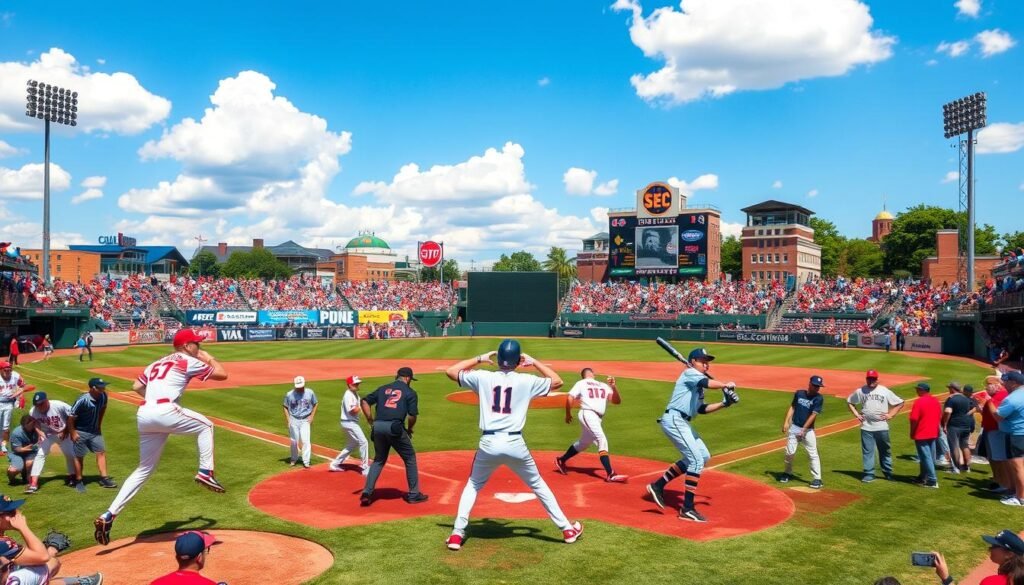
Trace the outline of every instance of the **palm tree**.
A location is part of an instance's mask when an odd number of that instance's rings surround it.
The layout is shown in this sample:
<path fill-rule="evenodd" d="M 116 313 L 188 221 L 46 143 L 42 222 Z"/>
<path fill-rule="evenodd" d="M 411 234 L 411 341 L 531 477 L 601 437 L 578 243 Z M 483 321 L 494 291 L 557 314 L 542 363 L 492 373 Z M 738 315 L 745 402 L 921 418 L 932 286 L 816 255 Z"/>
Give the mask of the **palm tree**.
<path fill-rule="evenodd" d="M 559 298 L 566 291 L 571 280 L 577 276 L 577 270 L 575 264 L 568 256 L 564 248 L 552 247 L 542 265 L 545 270 L 553 272 L 558 275 L 559 287 Z"/>

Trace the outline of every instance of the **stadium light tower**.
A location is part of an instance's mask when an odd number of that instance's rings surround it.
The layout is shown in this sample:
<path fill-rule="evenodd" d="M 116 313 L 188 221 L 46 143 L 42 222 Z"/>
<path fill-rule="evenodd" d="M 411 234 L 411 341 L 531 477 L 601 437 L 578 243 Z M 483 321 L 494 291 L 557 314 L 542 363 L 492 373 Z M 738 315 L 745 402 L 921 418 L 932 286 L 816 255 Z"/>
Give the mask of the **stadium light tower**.
<path fill-rule="evenodd" d="M 966 205 L 967 217 L 966 263 L 967 287 L 972 292 L 976 289 L 975 274 L 975 211 L 974 176 L 974 146 L 975 142 L 974 131 L 986 126 L 987 97 L 983 91 L 943 104 L 944 134 L 947 139 L 967 134 L 966 140 L 960 140 L 960 199 L 961 211 Z M 963 235 L 961 235 L 961 256 L 963 253 Z"/>
<path fill-rule="evenodd" d="M 27 83 L 26 106 L 26 116 L 44 121 L 44 170 L 42 256 L 43 279 L 46 284 L 51 283 L 50 266 L 50 188 L 49 184 L 50 168 L 50 122 L 72 126 L 77 126 L 78 93 L 68 89 L 30 79 Z"/>

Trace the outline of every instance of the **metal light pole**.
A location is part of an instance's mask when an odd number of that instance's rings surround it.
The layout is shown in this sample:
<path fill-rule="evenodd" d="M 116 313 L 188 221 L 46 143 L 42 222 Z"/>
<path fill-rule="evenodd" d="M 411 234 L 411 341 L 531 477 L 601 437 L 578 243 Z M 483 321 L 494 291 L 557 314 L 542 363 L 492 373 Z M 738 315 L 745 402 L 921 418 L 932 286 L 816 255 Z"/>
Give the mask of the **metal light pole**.
<path fill-rule="evenodd" d="M 32 80 L 28 80 L 26 91 L 26 116 L 44 120 L 44 168 L 42 258 L 43 280 L 47 285 L 51 282 L 50 263 L 50 122 L 72 126 L 77 126 L 78 93 L 68 89 Z"/>
<path fill-rule="evenodd" d="M 966 141 L 961 143 L 966 149 L 961 148 L 961 156 L 966 158 L 966 171 L 966 177 L 963 176 L 963 163 L 961 167 L 960 185 L 961 189 L 961 211 L 966 205 L 967 219 L 966 250 L 961 249 L 961 257 L 966 251 L 966 276 L 968 289 L 972 292 L 976 290 L 975 266 L 975 231 L 974 148 L 975 142 L 974 131 L 986 126 L 987 97 L 983 91 L 943 104 L 944 134 L 947 139 L 967 134 Z M 964 241 L 963 234 L 961 234 L 961 247 Z M 966 202 L 962 199 L 966 194 Z"/>

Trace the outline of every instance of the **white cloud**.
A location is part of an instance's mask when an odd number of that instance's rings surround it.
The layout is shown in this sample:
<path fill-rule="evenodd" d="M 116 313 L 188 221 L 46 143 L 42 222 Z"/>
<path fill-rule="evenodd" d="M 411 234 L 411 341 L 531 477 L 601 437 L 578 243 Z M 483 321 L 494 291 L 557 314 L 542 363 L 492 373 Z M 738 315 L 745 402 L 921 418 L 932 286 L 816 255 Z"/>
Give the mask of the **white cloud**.
<path fill-rule="evenodd" d="M 935 59 L 930 59 L 924 63 L 927 66 L 934 66 L 938 64 L 938 61 Z"/>
<path fill-rule="evenodd" d="M 777 180 L 773 182 L 772 187 L 774 189 L 780 189 L 783 187 L 783 183 L 781 180 Z"/>
<path fill-rule="evenodd" d="M 77 205 L 86 201 L 102 198 L 103 194 L 102 190 L 97 188 L 89 188 L 80 194 L 73 197 L 70 202 L 74 205 Z"/>
<path fill-rule="evenodd" d="M 0 223 L 0 241 L 12 242 L 12 246 L 24 249 L 41 249 L 42 237 L 42 227 L 40 223 L 32 222 L 6 208 L 4 201 L 0 200 L 0 217 L 4 217 L 4 221 Z M 51 232 L 51 248 L 56 249 L 65 248 L 70 244 L 83 244 L 88 243 L 81 234 L 73 232 Z"/>
<path fill-rule="evenodd" d="M 981 8 L 981 0 L 957 0 L 954 4 L 957 9 L 960 16 L 964 16 L 972 18 L 978 18 Z"/>
<path fill-rule="evenodd" d="M 940 182 L 944 184 L 955 182 L 959 180 L 959 175 L 958 171 L 948 171 Z"/>
<path fill-rule="evenodd" d="M 977 136 L 977 154 L 1002 154 L 1015 152 L 1024 147 L 1024 122 L 1015 124 L 1011 123 L 999 123 L 991 124 L 980 130 Z"/>
<path fill-rule="evenodd" d="M 723 239 L 724 239 L 730 236 L 740 237 L 744 223 L 732 223 L 723 221 L 720 225 L 720 232 Z"/>
<path fill-rule="evenodd" d="M 990 57 L 1007 51 L 1011 48 L 1016 45 L 1016 41 L 1006 32 L 998 29 L 993 29 L 980 32 L 974 38 L 981 47 L 983 57 Z"/>
<path fill-rule="evenodd" d="M 689 183 L 676 177 L 669 178 L 667 182 L 672 186 L 678 188 L 681 195 L 689 197 L 699 190 L 714 190 L 718 188 L 719 180 L 717 174 L 704 174 L 699 176 Z"/>
<path fill-rule="evenodd" d="M 99 58 L 95 60 L 100 65 L 104 65 L 106 64 L 106 60 L 102 58 Z"/>
<path fill-rule="evenodd" d="M 607 230 L 609 222 L 608 213 L 610 208 L 606 207 L 595 207 L 590 210 L 590 214 L 594 222 L 601 231 Z M 1024 189 L 1023 185 L 1021 189 Z"/>
<path fill-rule="evenodd" d="M 171 102 L 150 92 L 132 75 L 124 72 L 109 73 L 89 73 L 87 67 L 81 66 L 72 55 L 59 48 L 51 48 L 48 52 L 41 54 L 37 60 L 30 63 L 12 61 L 0 63 L 0 78 L 6 81 L 0 88 L 0 131 L 20 131 L 37 129 L 37 125 L 29 122 L 25 116 L 25 87 L 28 79 L 35 79 L 71 89 L 79 93 L 79 109 L 78 128 L 88 132 L 97 131 L 124 134 L 137 134 L 164 120 L 170 112 Z"/>
<path fill-rule="evenodd" d="M 541 87 L 545 87 L 549 85 L 551 81 L 550 78 L 545 76 L 545 77 L 540 78 L 537 83 Z"/>
<path fill-rule="evenodd" d="M 611 8 L 631 12 L 630 38 L 646 57 L 665 63 L 660 70 L 645 75 L 637 74 L 630 78 L 636 92 L 645 101 L 669 104 L 679 104 L 707 97 L 721 97 L 737 91 L 774 89 L 798 80 L 842 75 L 859 65 L 868 65 L 889 59 L 897 39 L 872 30 L 873 20 L 867 6 L 858 0 L 681 0 L 679 10 L 669 7 L 655 9 L 646 19 L 637 0 L 617 0 Z"/>
<path fill-rule="evenodd" d="M 936 49 L 936 53 L 944 53 L 954 58 L 964 55 L 970 50 L 970 43 L 965 40 L 961 40 L 950 43 L 945 41 L 940 42 Z"/>
<path fill-rule="evenodd" d="M 44 183 L 44 165 L 40 163 L 31 163 L 23 166 L 19 169 L 11 169 L 0 167 L 0 198 L 33 200 L 42 199 Z M 55 163 L 50 164 L 50 191 L 63 191 L 70 187 L 71 175 Z"/>
<path fill-rule="evenodd" d="M 85 179 L 81 182 L 81 186 L 87 188 L 101 188 L 105 186 L 107 179 L 105 176 L 90 176 Z"/>
<path fill-rule="evenodd" d="M 598 185 L 594 189 L 594 194 L 600 196 L 608 196 L 616 194 L 618 189 L 619 181 L 618 179 L 614 179 Z"/>
<path fill-rule="evenodd" d="M 812 198 L 817 197 L 819 193 L 819 189 L 811 189 L 807 194 L 807 198 Z"/>
<path fill-rule="evenodd" d="M 10 157 L 22 153 L 21 149 L 16 148 L 2 140 L 0 140 L 0 158 Z"/>
<path fill-rule="evenodd" d="M 563 175 L 563 182 L 565 186 L 566 193 L 570 195 L 588 195 L 592 193 L 593 189 L 593 184 L 596 178 L 598 172 L 575 167 L 570 167 Z"/>

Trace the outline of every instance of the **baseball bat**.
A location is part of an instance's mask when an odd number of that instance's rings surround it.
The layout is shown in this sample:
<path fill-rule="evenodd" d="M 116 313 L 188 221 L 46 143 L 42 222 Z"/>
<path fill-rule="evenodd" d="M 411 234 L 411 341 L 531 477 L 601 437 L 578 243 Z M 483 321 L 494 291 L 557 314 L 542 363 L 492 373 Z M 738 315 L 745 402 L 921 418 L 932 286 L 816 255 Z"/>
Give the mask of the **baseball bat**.
<path fill-rule="evenodd" d="M 660 337 L 656 337 L 656 343 L 674 358 L 684 364 L 688 367 L 692 367 L 689 361 L 675 348 L 667 341 Z M 704 375 L 709 379 L 715 379 L 709 373 Z"/>

